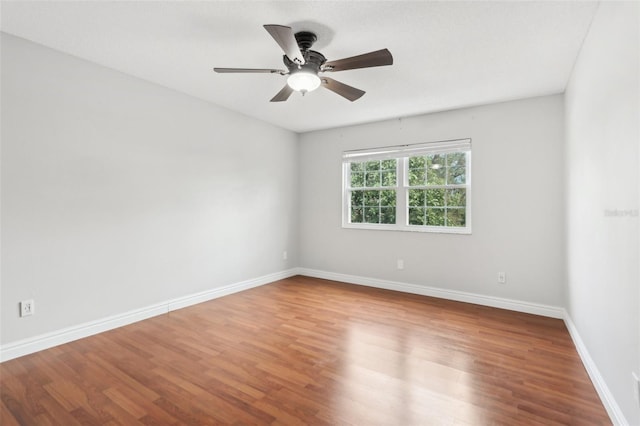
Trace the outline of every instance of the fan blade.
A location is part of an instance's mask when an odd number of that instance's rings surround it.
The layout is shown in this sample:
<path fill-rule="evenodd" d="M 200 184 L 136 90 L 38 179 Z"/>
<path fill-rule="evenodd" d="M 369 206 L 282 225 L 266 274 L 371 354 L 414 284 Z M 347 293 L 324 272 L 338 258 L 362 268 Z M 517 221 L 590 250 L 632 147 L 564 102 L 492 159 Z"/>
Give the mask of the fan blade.
<path fill-rule="evenodd" d="M 275 73 L 283 75 L 287 74 L 287 71 L 276 69 L 258 69 L 236 68 L 214 68 L 213 70 L 218 73 Z"/>
<path fill-rule="evenodd" d="M 264 25 L 264 27 L 279 45 L 287 57 L 292 61 L 300 64 L 304 64 L 305 60 L 298 46 L 298 44 L 294 34 L 290 27 L 279 25 Z"/>
<path fill-rule="evenodd" d="M 366 93 L 366 92 L 335 80 L 327 77 L 321 77 L 322 85 L 326 88 L 347 99 L 352 102 L 358 99 Z"/>
<path fill-rule="evenodd" d="M 339 71 L 362 68 L 373 67 L 388 65 L 393 65 L 393 57 L 387 48 L 380 50 L 360 55 L 333 61 L 326 62 L 321 69 L 324 71 Z"/>
<path fill-rule="evenodd" d="M 279 102 L 286 101 L 294 91 L 287 83 L 270 101 L 271 102 Z"/>

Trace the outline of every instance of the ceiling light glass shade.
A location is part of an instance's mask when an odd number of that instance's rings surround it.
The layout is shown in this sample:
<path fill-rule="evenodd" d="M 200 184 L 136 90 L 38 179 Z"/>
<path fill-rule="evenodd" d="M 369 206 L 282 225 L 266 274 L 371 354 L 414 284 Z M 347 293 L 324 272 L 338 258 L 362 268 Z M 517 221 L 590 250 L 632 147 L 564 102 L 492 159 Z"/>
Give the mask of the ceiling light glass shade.
<path fill-rule="evenodd" d="M 308 92 L 312 91 L 316 89 L 320 86 L 321 82 L 320 78 L 314 73 L 302 71 L 298 71 L 290 75 L 287 80 L 287 83 L 293 90 L 303 92 Z"/>

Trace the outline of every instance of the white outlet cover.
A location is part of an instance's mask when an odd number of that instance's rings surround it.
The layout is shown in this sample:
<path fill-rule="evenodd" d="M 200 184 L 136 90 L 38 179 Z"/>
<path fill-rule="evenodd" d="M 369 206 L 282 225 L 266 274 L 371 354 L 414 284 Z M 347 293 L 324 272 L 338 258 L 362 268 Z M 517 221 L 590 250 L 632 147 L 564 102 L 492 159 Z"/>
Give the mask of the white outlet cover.
<path fill-rule="evenodd" d="M 20 316 L 22 317 L 29 316 L 34 314 L 34 303 L 33 299 L 31 299 L 20 302 Z"/>

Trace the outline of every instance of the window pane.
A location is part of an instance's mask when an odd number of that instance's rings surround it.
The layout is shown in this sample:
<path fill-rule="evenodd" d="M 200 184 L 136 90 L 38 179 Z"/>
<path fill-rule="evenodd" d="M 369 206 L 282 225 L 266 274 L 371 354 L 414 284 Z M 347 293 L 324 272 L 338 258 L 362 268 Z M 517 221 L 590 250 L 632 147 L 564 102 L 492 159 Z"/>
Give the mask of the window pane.
<path fill-rule="evenodd" d="M 392 171 L 388 171 L 382 172 L 381 176 L 382 178 L 382 186 L 388 187 L 391 186 L 396 186 L 396 173 L 395 169 Z"/>
<path fill-rule="evenodd" d="M 437 169 L 444 168 L 446 164 L 446 154 L 431 154 L 426 157 L 426 164 L 427 168 L 432 169 Z"/>
<path fill-rule="evenodd" d="M 455 153 L 451 153 L 447 154 L 447 166 L 450 167 L 456 166 L 460 166 L 464 167 L 466 164 L 466 153 L 462 152 L 457 152 Z"/>
<path fill-rule="evenodd" d="M 410 157 L 409 160 L 409 168 L 412 169 L 424 169 L 426 165 L 426 158 L 422 156 L 418 157 Z"/>
<path fill-rule="evenodd" d="M 427 206 L 445 206 L 445 201 L 444 199 L 445 195 L 445 189 L 425 189 L 426 203 Z"/>
<path fill-rule="evenodd" d="M 364 185 L 364 173 L 362 172 L 353 172 L 352 170 L 351 175 L 351 187 L 363 187 Z"/>
<path fill-rule="evenodd" d="M 466 189 L 462 188 L 457 188 L 455 189 L 450 189 L 446 190 L 446 206 L 457 206 L 466 207 Z"/>
<path fill-rule="evenodd" d="M 380 210 L 380 223 L 389 224 L 395 224 L 396 222 L 396 211 L 394 207 L 382 207 Z"/>
<path fill-rule="evenodd" d="M 417 189 L 419 190 L 409 190 L 409 206 L 412 207 L 421 207 L 425 206 L 425 190 Z"/>
<path fill-rule="evenodd" d="M 363 221 L 363 208 L 361 207 L 353 207 L 351 210 L 351 223 L 362 223 Z"/>
<path fill-rule="evenodd" d="M 426 171 L 425 169 L 427 161 L 426 157 L 422 156 L 418 157 L 409 157 L 408 176 L 408 181 L 410 186 L 415 186 L 424 185 L 426 181 Z"/>
<path fill-rule="evenodd" d="M 395 207 L 396 203 L 396 191 L 392 190 L 382 190 L 384 191 L 380 191 L 380 206 L 385 207 Z"/>
<path fill-rule="evenodd" d="M 390 160 L 385 160 L 381 161 L 381 170 L 385 170 L 389 171 L 391 170 L 395 171 L 396 169 L 397 160 L 395 159 L 388 159 Z"/>
<path fill-rule="evenodd" d="M 410 207 L 409 210 L 409 225 L 424 225 L 426 224 L 425 215 L 425 209 L 423 208 L 414 208 Z"/>
<path fill-rule="evenodd" d="M 445 210 L 441 208 L 428 208 L 426 212 L 426 225 L 433 226 L 445 226 Z"/>
<path fill-rule="evenodd" d="M 448 208 L 447 211 L 447 226 L 454 227 L 464 227 L 466 218 L 465 209 L 461 208 Z"/>
<path fill-rule="evenodd" d="M 364 171 L 364 163 L 360 162 L 353 162 L 355 163 L 350 163 L 350 170 L 353 172 L 359 172 Z"/>
<path fill-rule="evenodd" d="M 364 213 L 364 222 L 369 223 L 379 223 L 379 208 L 377 207 L 366 207 Z"/>
<path fill-rule="evenodd" d="M 410 169 L 408 178 L 409 186 L 416 186 L 425 185 L 426 179 L 426 170 L 423 168 L 419 169 Z"/>
<path fill-rule="evenodd" d="M 466 170 L 464 166 L 454 166 L 449 168 L 448 169 L 447 184 L 464 184 L 466 179 Z"/>
<path fill-rule="evenodd" d="M 351 203 L 352 207 L 363 206 L 364 196 L 364 191 L 352 191 L 351 194 Z"/>
<path fill-rule="evenodd" d="M 426 157 L 426 171 L 427 169 L 426 184 L 429 185 L 445 185 L 445 169 L 446 171 L 445 162 L 445 154 L 432 154 L 427 156 Z"/>
<path fill-rule="evenodd" d="M 378 160 L 374 161 L 370 161 L 366 162 L 366 166 L 365 166 L 367 171 L 379 171 L 380 167 L 380 161 Z"/>
<path fill-rule="evenodd" d="M 365 183 L 367 187 L 376 187 L 380 186 L 380 172 L 373 172 L 367 171 L 365 175 Z"/>
<path fill-rule="evenodd" d="M 433 166 L 427 169 L 427 185 L 444 185 L 445 183 L 446 169 L 443 165 L 435 164 Z"/>
<path fill-rule="evenodd" d="M 363 191 L 364 193 L 364 205 L 367 206 L 374 206 L 377 208 L 379 205 L 379 191 L 375 190 L 371 190 L 367 191 Z"/>

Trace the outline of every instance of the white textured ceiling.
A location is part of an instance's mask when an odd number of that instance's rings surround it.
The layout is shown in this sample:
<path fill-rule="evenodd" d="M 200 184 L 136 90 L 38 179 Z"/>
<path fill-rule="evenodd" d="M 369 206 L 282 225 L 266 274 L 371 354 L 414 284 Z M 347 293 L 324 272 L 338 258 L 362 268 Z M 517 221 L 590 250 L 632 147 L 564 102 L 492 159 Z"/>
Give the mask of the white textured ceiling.
<path fill-rule="evenodd" d="M 508 100 L 563 92 L 572 68 L 597 6 L 596 2 L 546 1 L 518 2 L 336 1 L 202 1 L 118 2 L 85 1 L 67 2 L 1 1 L 1 27 L 3 31 L 185 93 L 297 132 L 301 132 Z M 286 77 L 274 74 L 215 74 L 212 67 L 283 68 L 281 49 L 264 29 L 263 24 L 290 25 L 295 31 L 310 30 L 319 36 L 314 47 L 331 61 L 388 47 L 394 57 L 394 65 L 332 73 L 331 77 L 368 92 L 359 100 L 352 103 L 322 88 L 303 97 L 295 92 L 285 104 L 268 102 L 285 84 Z"/>

